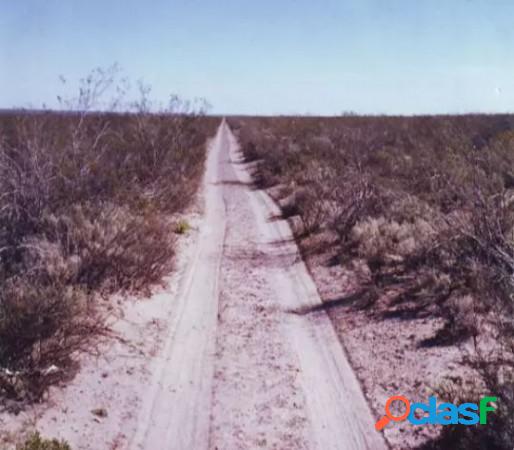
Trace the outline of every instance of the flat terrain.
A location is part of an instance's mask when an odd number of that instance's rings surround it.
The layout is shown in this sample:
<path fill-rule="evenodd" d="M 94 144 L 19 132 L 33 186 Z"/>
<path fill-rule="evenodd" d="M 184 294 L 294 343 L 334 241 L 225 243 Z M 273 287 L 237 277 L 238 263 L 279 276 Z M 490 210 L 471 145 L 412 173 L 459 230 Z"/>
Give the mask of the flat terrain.
<path fill-rule="evenodd" d="M 223 123 L 218 136 L 218 154 L 218 186 L 226 208 L 226 233 L 220 275 L 219 316 L 210 448 L 317 448 L 321 449 L 380 448 L 384 446 L 381 436 L 373 430 L 374 422 L 358 383 L 350 367 L 330 321 L 324 312 L 310 316 L 296 314 L 295 311 L 321 304 L 320 299 L 302 261 L 287 222 L 278 218 L 279 210 L 263 192 L 252 190 L 248 173 L 240 160 L 235 139 L 227 126 Z"/>
<path fill-rule="evenodd" d="M 488 427 L 413 426 L 408 422 L 391 424 L 383 430 L 389 448 L 437 449 L 441 448 L 478 449 L 489 448 L 511 450 L 514 438 L 511 415 L 514 384 L 512 306 L 514 203 L 514 124 L 512 115 L 394 116 L 348 116 L 336 117 L 232 117 L 228 119 L 256 184 L 272 197 L 291 226 L 302 255 L 353 368 L 375 415 L 382 415 L 387 398 L 400 393 L 416 403 L 434 394 L 441 401 L 457 404 L 499 391 L 496 421 Z"/>
<path fill-rule="evenodd" d="M 49 408 L 24 417 L 45 435 L 65 437 L 75 449 L 202 449 L 250 449 L 257 448 L 290 449 L 385 449 L 382 435 L 374 431 L 374 419 L 329 318 L 323 311 L 307 314 L 297 313 L 320 304 L 321 300 L 300 256 L 287 221 L 279 219 L 279 209 L 263 191 L 253 189 L 247 169 L 240 156 L 237 142 L 224 121 L 210 146 L 203 191 L 205 210 L 192 243 L 187 247 L 186 259 L 173 282 L 178 288 L 169 288 L 148 301 L 147 308 L 138 305 L 139 313 L 131 315 L 132 327 L 137 322 L 140 340 L 147 326 L 149 342 L 134 342 L 128 354 L 112 352 L 104 376 L 92 358 L 85 362 L 82 373 L 64 390 L 51 390 Z M 101 419 L 90 413 L 93 406 L 105 408 L 107 415 Z M 128 332 L 123 339 L 135 339 L 134 333 Z M 151 332 L 150 323 L 159 325 Z M 159 310 L 167 300 L 169 307 Z M 121 335 L 127 330 L 118 325 Z"/>

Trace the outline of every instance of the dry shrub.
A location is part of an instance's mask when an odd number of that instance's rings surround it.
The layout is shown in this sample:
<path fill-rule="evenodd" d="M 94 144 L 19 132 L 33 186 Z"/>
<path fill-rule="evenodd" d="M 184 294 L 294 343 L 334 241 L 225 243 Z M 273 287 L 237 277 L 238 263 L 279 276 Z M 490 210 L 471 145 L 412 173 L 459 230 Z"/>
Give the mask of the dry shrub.
<path fill-rule="evenodd" d="M 327 213 L 325 206 L 321 200 L 320 202 L 320 193 L 316 185 L 310 185 L 298 189 L 294 194 L 294 204 L 292 205 L 292 209 L 301 219 L 303 230 L 303 234 L 307 235 L 312 233 L 318 231 L 323 223 Z"/>
<path fill-rule="evenodd" d="M 340 181 L 336 184 L 331 182 L 332 189 L 327 193 L 327 197 L 330 210 L 330 216 L 329 227 L 336 235 L 340 244 L 346 244 L 350 237 L 351 231 L 356 224 L 364 218 L 377 213 L 379 201 L 377 193 L 373 185 L 365 179 L 354 176 L 349 176 L 345 179 Z"/>
<path fill-rule="evenodd" d="M 171 269 L 174 239 L 172 226 L 170 220 L 163 216 L 154 212 L 136 215 L 128 208 L 107 204 L 99 211 L 92 205 L 78 205 L 70 209 L 69 213 L 58 216 L 52 215 L 44 218 L 45 238 L 41 243 L 50 242 L 58 246 L 62 254 L 62 259 L 66 261 L 66 273 L 72 276 L 65 281 L 86 286 L 90 289 L 106 289 L 110 292 L 121 289 L 137 290 L 156 282 Z M 30 267 L 43 267 L 37 261 L 37 255 Z M 91 212 L 92 208 L 97 213 L 93 216 Z"/>
<path fill-rule="evenodd" d="M 482 375 L 480 380 L 476 380 L 475 384 L 458 384 L 454 381 L 445 381 L 435 389 L 438 398 L 458 405 L 464 403 L 471 402 L 479 404 L 480 398 L 487 396 L 493 396 L 499 399 L 496 405 L 497 410 L 487 416 L 487 425 L 474 425 L 470 426 L 450 425 L 444 427 L 439 437 L 419 447 L 420 450 L 433 450 L 449 448 L 459 450 L 480 450 L 484 449 L 497 450 L 511 450 L 514 439 L 514 419 L 512 415 L 512 405 L 514 405 L 514 377 L 512 372 L 499 376 L 497 372 L 492 369 L 493 365 L 485 365 L 480 370 Z"/>
<path fill-rule="evenodd" d="M 363 258 L 368 265 L 371 291 L 397 293 L 384 308 L 383 317 L 415 317 L 421 313 L 434 314 L 446 320 L 444 328 L 424 345 L 450 345 L 472 336 L 477 350 L 482 339 L 489 339 L 490 348 L 495 348 L 494 357 L 485 359 L 478 355 L 473 365 L 479 366 L 481 378 L 489 392 L 499 397 L 500 411 L 487 427 L 445 427 L 443 441 L 433 443 L 433 448 L 480 448 L 511 449 L 514 436 L 511 412 L 514 407 L 513 385 L 514 357 L 514 205 L 514 116 L 501 115 L 493 116 L 470 115 L 464 116 L 414 117 L 320 117 L 230 118 L 230 124 L 237 126 L 242 145 L 249 158 L 258 159 L 256 178 L 260 186 L 267 187 L 277 184 L 288 186 L 293 202 L 287 202 L 287 215 L 300 214 L 306 231 L 331 230 L 337 238 L 334 242 L 339 256 L 330 261 L 342 261 L 352 257 Z M 304 233 L 298 235 L 301 245 L 305 245 Z M 376 313 L 377 308 L 370 308 L 370 313 Z"/>
<path fill-rule="evenodd" d="M 141 86 L 141 99 L 129 108 L 130 112 L 92 112 L 93 108 L 112 110 L 121 100 L 116 67 L 106 71 L 96 70 L 81 82 L 79 98 L 63 102 L 68 112 L 16 112 L 0 114 L 0 397 L 35 399 L 42 393 L 46 385 L 65 374 L 74 353 L 90 345 L 90 337 L 102 330 L 102 323 L 95 311 L 95 298 L 120 290 L 142 291 L 159 281 L 172 267 L 175 236 L 173 232 L 176 215 L 189 205 L 198 188 L 203 170 L 206 138 L 214 132 L 218 119 L 203 117 L 203 109 L 172 97 L 167 108 L 154 112 L 147 88 Z M 117 93 L 110 103 L 102 102 L 100 96 L 110 91 Z"/>
<path fill-rule="evenodd" d="M 71 357 L 76 351 L 86 349 L 89 345 L 91 337 L 102 329 L 102 325 L 92 307 L 89 295 L 80 288 L 56 283 L 51 285 L 30 277 L 18 276 L 5 281 L 0 296 L 0 359 L 2 363 L 0 374 L 0 394 L 5 398 L 25 401 L 38 399 L 46 387 L 47 383 L 61 379 L 71 364 Z"/>
<path fill-rule="evenodd" d="M 404 258 L 425 247 L 434 240 L 435 232 L 430 223 L 423 219 L 417 219 L 413 222 L 406 222 L 400 223 L 380 217 L 376 219 L 372 218 L 362 221 L 353 227 L 350 238 L 357 247 L 360 256 L 367 259 L 373 259 L 390 256 Z"/>
<path fill-rule="evenodd" d="M 326 226 L 330 214 L 329 203 L 325 200 L 330 193 L 328 187 L 330 186 L 323 182 L 333 176 L 332 169 L 322 162 L 315 160 L 307 162 L 298 161 L 295 169 L 297 173 L 295 177 L 295 184 L 299 187 L 296 189 L 293 188 L 294 210 L 301 220 L 303 225 L 303 234 L 306 235 L 316 232 Z"/>

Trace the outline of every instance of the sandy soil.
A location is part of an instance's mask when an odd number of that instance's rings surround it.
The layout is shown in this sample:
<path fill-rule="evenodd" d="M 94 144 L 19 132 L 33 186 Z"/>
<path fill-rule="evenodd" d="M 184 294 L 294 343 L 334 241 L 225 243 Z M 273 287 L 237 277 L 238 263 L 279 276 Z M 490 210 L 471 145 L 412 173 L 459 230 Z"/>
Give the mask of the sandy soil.
<path fill-rule="evenodd" d="M 210 147 L 203 191 L 205 209 L 203 217 L 194 219 L 198 229 L 182 244 L 177 271 L 169 280 L 165 289 L 145 301 L 122 301 L 119 316 L 112 324 L 119 338 L 102 344 L 99 357 L 83 356 L 81 371 L 69 386 L 52 388 L 46 403 L 17 417 L 0 416 L 3 431 L 35 425 L 44 435 L 66 438 L 74 449 L 255 449 L 385 449 L 384 437 L 374 430 L 374 418 L 327 313 L 297 314 L 301 310 L 321 305 L 318 292 L 300 256 L 287 221 L 278 219 L 279 209 L 265 193 L 252 190 L 248 173 L 240 158 L 234 137 L 224 121 Z"/>
<path fill-rule="evenodd" d="M 114 308 L 108 321 L 115 337 L 98 343 L 95 353 L 83 355 L 79 358 L 80 370 L 75 378 L 65 386 L 53 386 L 46 396 L 45 402 L 16 415 L 0 414 L 0 445 L 1 449 L 7 448 L 12 436 L 36 428 L 46 436 L 67 439 L 74 449 L 89 449 L 93 450 L 126 448 L 130 437 L 138 427 L 138 413 L 145 398 L 166 339 L 170 331 L 170 324 L 176 313 L 176 300 L 179 288 L 186 275 L 187 263 L 195 254 L 197 237 L 202 219 L 199 211 L 194 211 L 185 216 L 192 227 L 188 234 L 180 238 L 177 243 L 176 271 L 167 279 L 165 288 L 159 288 L 149 299 L 123 298 L 113 299 Z M 95 410 L 105 410 L 106 418 L 94 414 Z"/>
<path fill-rule="evenodd" d="M 382 297 L 373 307 L 373 311 L 356 309 L 351 303 L 328 309 L 329 315 L 348 354 L 351 364 L 361 383 L 376 417 L 382 416 L 386 400 L 392 395 L 404 395 L 413 402 L 420 401 L 424 402 L 443 383 L 449 380 L 463 386 L 467 384 L 471 386 L 476 383 L 475 375 L 463 361 L 471 345 L 470 341 L 463 342 L 459 345 L 426 345 L 445 324 L 442 320 L 429 314 L 423 317 L 398 316 L 385 318 L 394 310 L 388 303 L 387 297 Z M 330 264 L 331 256 L 330 252 L 318 253 L 305 252 L 310 272 L 318 287 L 321 297 L 327 304 L 359 291 L 363 276 L 356 268 Z M 389 424 L 384 430 L 384 435 L 389 446 L 394 449 L 413 449 L 439 434 L 441 428 L 435 425 L 427 426 L 414 426 L 407 422 Z M 312 248 L 313 242 L 304 244 Z"/>
<path fill-rule="evenodd" d="M 172 337 L 182 307 L 183 293 L 190 279 L 192 266 L 199 252 L 199 234 L 205 228 L 204 197 L 201 191 L 196 202 L 183 217 L 191 226 L 188 232 L 177 239 L 175 270 L 164 282 L 164 286 L 156 289 L 150 298 L 114 298 L 101 307 L 108 316 L 108 324 L 112 332 L 111 337 L 98 342 L 93 354 L 83 354 L 78 357 L 80 369 L 75 378 L 64 386 L 55 386 L 50 389 L 41 404 L 31 407 L 17 415 L 0 413 L 0 446 L 2 450 L 14 448 L 14 441 L 33 429 L 37 429 L 46 437 L 54 437 L 67 440 L 74 450 L 126 449 L 141 426 L 139 413 L 147 403 L 149 389 L 162 368 L 165 349 Z"/>
<path fill-rule="evenodd" d="M 262 191 L 251 191 L 248 172 L 240 160 L 235 139 L 226 125 L 222 131 L 226 137 L 221 154 L 221 171 L 225 188 L 223 194 L 227 210 L 227 230 L 224 255 L 221 266 L 220 320 L 218 326 L 218 351 L 212 415 L 211 448 L 225 449 L 270 448 L 349 449 L 366 448 L 379 449 L 385 447 L 380 435 L 373 430 L 374 422 L 359 385 L 348 363 L 331 323 L 325 313 L 308 316 L 297 315 L 294 310 L 320 305 L 321 301 L 296 247 L 287 221 L 278 219 L 279 209 Z"/>

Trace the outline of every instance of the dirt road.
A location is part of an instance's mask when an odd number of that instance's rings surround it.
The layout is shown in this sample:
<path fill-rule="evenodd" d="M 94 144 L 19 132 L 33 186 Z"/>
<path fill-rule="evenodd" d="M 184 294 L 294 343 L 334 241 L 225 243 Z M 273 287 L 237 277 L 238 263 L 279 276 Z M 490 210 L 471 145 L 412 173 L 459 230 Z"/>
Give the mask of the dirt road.
<path fill-rule="evenodd" d="M 35 427 L 46 436 L 66 439 L 76 450 L 155 450 L 318 449 L 385 449 L 382 435 L 375 431 L 371 413 L 330 321 L 323 311 L 301 315 L 293 311 L 321 304 L 318 293 L 300 257 L 287 222 L 279 218 L 279 210 L 266 194 L 252 188 L 247 168 L 240 158 L 236 140 L 224 121 L 210 147 L 202 195 L 205 203 L 205 213 L 193 212 L 193 231 L 181 240 L 176 269 L 162 290 L 145 300 L 118 299 L 111 327 L 118 337 L 115 341 L 102 343 L 96 355 L 82 355 L 80 373 L 63 388 L 55 387 L 50 390 L 47 401 L 19 415 L 0 414 L 0 431 L 9 436 Z"/>
<path fill-rule="evenodd" d="M 195 258 L 179 296 L 179 309 L 169 333 L 163 354 L 139 416 L 138 427 L 130 447 L 134 449 L 247 449 L 262 448 L 285 449 L 379 449 L 385 446 L 380 434 L 375 432 L 373 419 L 360 388 L 329 320 L 323 312 L 304 316 L 292 313 L 295 308 L 319 304 L 320 299 L 300 257 L 287 223 L 275 218 L 279 211 L 265 194 L 251 188 L 249 175 L 238 154 L 237 143 L 227 125 L 223 122 L 209 152 L 205 182 L 206 216 Z"/>

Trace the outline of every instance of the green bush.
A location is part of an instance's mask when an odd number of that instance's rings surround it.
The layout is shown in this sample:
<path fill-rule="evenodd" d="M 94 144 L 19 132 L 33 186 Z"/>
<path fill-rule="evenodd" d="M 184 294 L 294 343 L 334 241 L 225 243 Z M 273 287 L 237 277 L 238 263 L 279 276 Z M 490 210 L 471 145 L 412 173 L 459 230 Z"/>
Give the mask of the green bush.
<path fill-rule="evenodd" d="M 17 450 L 71 450 L 70 445 L 63 440 L 60 441 L 56 439 L 48 439 L 42 438 L 39 432 L 34 432 L 36 433 L 31 434 L 23 444 L 16 447 Z"/>
<path fill-rule="evenodd" d="M 191 229 L 191 225 L 185 220 L 179 220 L 175 225 L 175 226 L 174 230 L 176 234 L 185 234 Z"/>

